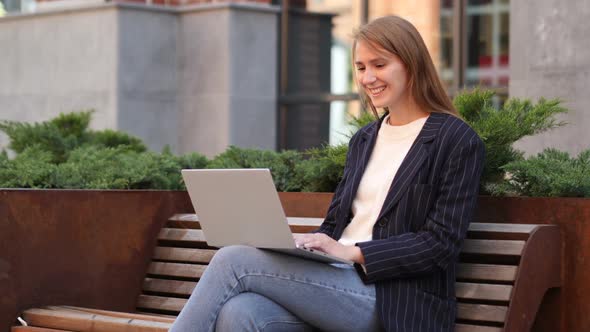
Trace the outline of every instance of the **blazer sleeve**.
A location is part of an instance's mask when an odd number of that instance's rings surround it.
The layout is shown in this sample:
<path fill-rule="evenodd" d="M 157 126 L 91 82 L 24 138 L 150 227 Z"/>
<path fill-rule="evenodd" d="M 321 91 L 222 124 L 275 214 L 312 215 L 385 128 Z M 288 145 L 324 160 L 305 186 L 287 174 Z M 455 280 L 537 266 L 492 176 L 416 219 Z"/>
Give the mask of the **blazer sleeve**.
<path fill-rule="evenodd" d="M 357 140 L 360 130 L 350 140 L 345 165 L 342 178 L 337 186 L 327 212 L 325 219 L 318 229 L 314 230 L 313 233 L 323 233 L 333 238 L 334 238 L 334 231 L 337 223 L 336 218 L 341 207 L 341 203 L 344 193 L 347 181 L 350 177 L 351 167 L 353 163 L 350 159 L 354 148 L 354 143 Z"/>
<path fill-rule="evenodd" d="M 406 233 L 379 240 L 357 243 L 361 250 L 365 260 L 364 268 L 357 264 L 355 268 L 365 283 L 369 283 L 387 279 L 417 276 L 431 273 L 437 269 L 445 269 L 451 264 L 455 262 L 461 248 L 463 240 L 473 216 L 476 204 L 479 187 L 479 180 L 483 169 L 484 145 L 476 134 L 467 139 L 460 141 L 450 153 L 440 172 L 437 197 L 431 209 L 428 213 L 424 224 L 418 232 Z"/>

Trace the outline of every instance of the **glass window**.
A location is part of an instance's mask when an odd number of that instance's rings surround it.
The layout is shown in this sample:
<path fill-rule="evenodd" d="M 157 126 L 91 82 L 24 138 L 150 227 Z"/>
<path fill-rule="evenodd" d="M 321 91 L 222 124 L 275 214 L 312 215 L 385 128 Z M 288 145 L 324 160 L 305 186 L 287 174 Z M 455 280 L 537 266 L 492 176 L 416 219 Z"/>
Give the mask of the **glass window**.
<path fill-rule="evenodd" d="M 509 79 L 509 7 L 508 1 L 498 0 L 469 0 L 466 10 L 467 66 L 465 73 L 465 86 L 507 87 Z"/>
<path fill-rule="evenodd" d="M 453 21 L 453 0 L 441 0 L 440 32 L 441 43 L 440 46 L 440 64 L 439 71 L 441 79 L 447 88 L 450 89 L 453 85 Z"/>
<path fill-rule="evenodd" d="M 468 67 L 489 67 L 491 64 L 493 38 L 492 33 L 492 19 L 491 15 L 468 15 L 467 34 L 468 41 L 467 54 L 468 54 L 467 59 Z"/>
<path fill-rule="evenodd" d="M 500 15 L 499 50 L 499 67 L 503 70 L 502 74 L 498 77 L 498 85 L 507 87 L 509 82 L 509 17 L 509 13 L 503 13 Z"/>
<path fill-rule="evenodd" d="M 485 5 L 489 4 L 493 2 L 493 0 L 468 0 L 467 5 L 470 6 L 478 6 Z"/>
<path fill-rule="evenodd" d="M 21 8 L 21 5 L 20 0 L 2 0 L 3 6 L 4 4 L 4 9 L 8 12 L 19 12 Z"/>
<path fill-rule="evenodd" d="M 446 8 L 451 9 L 453 6 L 452 7 L 453 1 L 454 0 L 441 0 L 441 8 L 446 9 Z"/>

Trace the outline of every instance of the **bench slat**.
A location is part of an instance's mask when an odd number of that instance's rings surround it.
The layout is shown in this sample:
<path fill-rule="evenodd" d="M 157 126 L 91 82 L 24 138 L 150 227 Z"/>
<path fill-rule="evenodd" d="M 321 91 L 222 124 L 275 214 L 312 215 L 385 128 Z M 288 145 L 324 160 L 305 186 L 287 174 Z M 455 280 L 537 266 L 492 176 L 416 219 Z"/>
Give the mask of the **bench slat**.
<path fill-rule="evenodd" d="M 170 247 L 156 247 L 154 254 L 153 259 L 158 260 L 175 261 L 197 263 L 209 263 L 213 256 L 217 250 L 207 249 L 176 248 Z"/>
<path fill-rule="evenodd" d="M 508 307 L 506 306 L 487 305 L 479 304 L 457 303 L 457 318 L 465 320 L 476 321 L 489 322 L 504 323 L 506 316 Z"/>
<path fill-rule="evenodd" d="M 533 224 L 520 224 L 498 223 L 474 223 L 469 224 L 469 231 L 474 232 L 480 232 L 503 233 L 527 234 L 531 234 L 538 226 Z"/>
<path fill-rule="evenodd" d="M 77 331 L 85 331 L 140 332 L 167 332 L 172 324 L 168 323 L 148 321 L 135 319 L 112 317 L 89 313 L 68 311 L 60 311 L 44 309 L 28 309 L 23 314 L 24 319 L 31 325 L 42 327 L 63 329 Z"/>
<path fill-rule="evenodd" d="M 462 252 L 464 253 L 473 254 L 503 255 L 508 256 L 520 256 L 525 245 L 525 241 L 499 240 L 484 240 L 466 239 Z M 189 242 L 206 242 L 205 237 L 202 230 L 192 229 L 181 229 L 165 228 L 158 234 L 158 240 Z"/>
<path fill-rule="evenodd" d="M 198 216 L 195 214 L 175 214 L 168 219 L 170 221 L 183 221 L 194 222 L 198 222 L 199 220 Z"/>
<path fill-rule="evenodd" d="M 499 255 L 506 256 L 520 256 L 524 248 L 525 241 L 506 240 L 494 240 L 466 239 L 463 248 L 462 253 L 471 254 Z"/>
<path fill-rule="evenodd" d="M 13 326 L 10 331 L 13 332 L 72 332 L 74 331 L 70 331 L 58 329 L 45 328 L 29 326 Z"/>
<path fill-rule="evenodd" d="M 172 241 L 191 242 L 206 242 L 205 237 L 202 230 L 192 229 L 183 229 L 167 228 L 163 228 L 160 232 L 158 236 L 158 240 Z"/>
<path fill-rule="evenodd" d="M 492 281 L 509 282 L 513 282 L 516 278 L 517 266 L 503 265 L 461 263 L 459 263 L 457 271 L 457 278 L 459 279 Z"/>
<path fill-rule="evenodd" d="M 302 217 L 287 217 L 289 224 L 301 226 L 319 226 L 323 222 L 324 218 Z M 199 218 L 197 214 L 176 214 L 171 217 L 167 220 L 172 221 L 195 222 L 199 222 Z"/>
<path fill-rule="evenodd" d="M 169 276 L 173 277 L 190 278 L 200 278 L 205 270 L 207 265 L 184 264 L 176 263 L 152 262 L 149 267 L 147 273 L 151 275 Z"/>
<path fill-rule="evenodd" d="M 179 298 L 161 297 L 162 296 L 144 295 L 143 294 L 139 296 L 137 307 L 143 309 L 147 309 L 165 311 L 179 313 L 182 309 L 188 300 Z"/>
<path fill-rule="evenodd" d="M 518 256 L 521 254 L 524 247 L 525 241 L 501 240 L 484 240 L 466 239 L 462 253 L 477 254 L 499 255 L 514 256 Z M 158 236 L 158 240 L 176 241 L 185 242 L 206 242 L 205 237 L 202 230 L 196 229 L 185 229 L 163 228 Z"/>
<path fill-rule="evenodd" d="M 464 324 L 457 324 L 456 323 L 454 332 L 503 332 L 503 328 L 484 326 L 480 326 Z"/>
<path fill-rule="evenodd" d="M 46 309 L 56 311 L 61 311 L 80 312 L 93 314 L 97 314 L 105 316 L 132 319 L 138 319 L 146 321 L 150 321 L 168 323 L 172 324 L 176 318 L 151 315 L 129 313 L 123 312 L 104 310 L 89 308 L 70 306 L 47 306 L 42 309 Z"/>
<path fill-rule="evenodd" d="M 497 223 L 478 223 L 474 222 L 469 225 L 469 231 L 476 232 L 506 233 L 529 234 L 533 232 L 537 225 L 523 224 Z M 322 218 L 298 217 L 286 217 L 290 226 L 298 226 L 319 227 L 324 219 Z M 198 215 L 194 214 L 176 214 L 169 218 L 169 221 L 188 222 L 199 223 Z"/>
<path fill-rule="evenodd" d="M 509 302 L 511 293 L 513 287 L 508 285 L 502 285 L 480 284 L 470 283 L 456 282 L 456 297 L 461 299 L 480 300 L 503 301 Z"/>
<path fill-rule="evenodd" d="M 196 282 L 184 281 L 171 280 L 148 278 L 144 278 L 143 289 L 145 291 L 160 293 L 176 294 L 177 295 L 187 296 L 191 294 L 197 283 Z"/>

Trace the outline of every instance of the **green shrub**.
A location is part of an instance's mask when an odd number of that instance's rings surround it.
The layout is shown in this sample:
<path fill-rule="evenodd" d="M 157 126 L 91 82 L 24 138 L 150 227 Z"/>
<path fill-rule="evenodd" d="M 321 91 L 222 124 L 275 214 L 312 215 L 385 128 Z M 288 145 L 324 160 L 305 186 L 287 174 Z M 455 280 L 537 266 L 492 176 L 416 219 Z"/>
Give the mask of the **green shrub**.
<path fill-rule="evenodd" d="M 340 145 L 338 146 L 325 146 L 321 148 L 310 149 L 304 153 L 307 159 L 300 162 L 296 167 L 296 173 L 295 177 L 302 185 L 301 191 L 312 192 L 333 192 L 342 177 L 348 149 L 348 145 Z"/>
<path fill-rule="evenodd" d="M 178 190 L 185 189 L 185 188 L 181 175 L 181 167 L 176 156 L 166 153 L 161 153 L 161 154 L 151 152 L 141 153 L 137 161 L 145 164 L 146 172 L 140 181 L 131 185 L 131 189 L 155 189 Z"/>
<path fill-rule="evenodd" d="M 52 119 L 48 121 L 48 123 L 55 126 L 65 138 L 69 136 L 78 138 L 79 140 L 83 140 L 87 134 L 87 132 L 91 119 L 94 110 L 88 110 L 88 111 L 65 113 L 61 113 L 57 117 Z"/>
<path fill-rule="evenodd" d="M 209 161 L 204 155 L 194 152 L 196 153 L 191 153 L 183 155 L 177 157 L 177 161 L 181 169 L 201 169 L 206 168 Z"/>
<path fill-rule="evenodd" d="M 67 161 L 70 152 L 82 146 L 89 145 L 104 147 L 116 147 L 123 146 L 132 151 L 141 152 L 147 151 L 147 147 L 140 139 L 123 132 L 108 129 L 99 131 L 92 131 L 88 129 L 94 111 L 76 112 L 61 114 L 55 118 L 41 123 L 30 123 L 10 121 L 0 121 L 0 129 L 6 133 L 10 140 L 9 148 L 18 154 L 30 147 L 37 146 L 51 154 L 51 162 L 60 163 Z"/>
<path fill-rule="evenodd" d="M 298 178 L 296 168 L 303 160 L 303 155 L 299 152 L 291 150 L 286 150 L 279 153 L 280 162 L 281 167 L 275 167 L 273 172 L 273 178 L 278 191 L 299 192 L 303 190 L 303 183 L 301 177 Z"/>
<path fill-rule="evenodd" d="M 4 151 L 0 156 L 0 187 L 5 188 L 51 188 L 51 177 L 55 170 L 55 165 L 51 162 L 53 157 L 51 153 L 43 150 L 40 146 L 31 146 L 26 148 L 18 155 L 10 161 Z"/>
<path fill-rule="evenodd" d="M 178 190 L 183 188 L 180 171 L 181 167 L 176 157 L 170 154 L 159 154 L 151 152 L 138 152 L 129 150 L 127 146 L 119 146 L 115 148 L 109 148 L 94 146 L 83 146 L 71 152 L 70 157 L 67 161 L 57 166 L 53 179 L 52 185 L 57 188 L 108 189 L 163 189 Z"/>
<path fill-rule="evenodd" d="M 146 145 L 139 139 L 123 132 L 111 130 L 92 131 L 88 129 L 93 111 L 62 114 L 48 121 L 33 124 L 10 121 L 0 121 L 0 129 L 9 136 L 11 149 L 16 153 L 15 159 L 10 161 L 5 152 L 0 156 L 0 186 L 5 187 L 40 188 L 122 189 L 181 189 L 185 187 L 181 181 L 180 168 L 203 168 L 207 161 L 205 157 L 196 153 L 184 156 L 177 157 L 169 153 L 158 154 L 147 151 Z"/>
<path fill-rule="evenodd" d="M 541 153 L 528 159 L 511 162 L 501 168 L 509 173 L 508 180 L 499 183 L 490 185 L 489 190 L 493 195 L 511 195 L 562 197 L 590 197 L 590 150 L 583 151 L 577 158 L 571 158 L 568 153 L 552 149 L 546 149 Z"/>
<path fill-rule="evenodd" d="M 484 193 L 489 189 L 494 191 L 495 185 L 503 181 L 505 171 L 502 166 L 522 159 L 524 154 L 511 146 L 523 137 L 538 134 L 553 128 L 564 125 L 564 123 L 556 120 L 556 115 L 568 112 L 565 108 L 561 107 L 561 102 L 555 99 L 551 100 L 541 99 L 535 104 L 528 100 L 510 99 L 499 109 L 494 106 L 493 100 L 495 93 L 491 91 L 477 89 L 472 91 L 462 93 L 455 97 L 453 102 L 462 118 L 475 130 L 482 139 L 486 148 L 486 157 L 482 179 L 482 189 Z M 374 120 L 374 116 L 369 113 L 364 113 L 357 119 L 352 119 L 349 123 L 358 129 Z"/>
<path fill-rule="evenodd" d="M 454 100 L 454 104 L 461 115 L 478 134 L 486 145 L 486 157 L 482 179 L 482 185 L 487 187 L 492 183 L 502 181 L 504 174 L 502 166 L 522 158 L 522 152 L 513 148 L 512 144 L 524 137 L 537 134 L 565 124 L 554 119 L 556 115 L 567 112 L 565 108 L 561 107 L 559 100 L 549 100 L 541 99 L 535 104 L 528 100 L 510 99 L 499 109 L 494 108 L 492 100 L 495 92 L 489 91 L 476 90 L 458 95 Z"/>
<path fill-rule="evenodd" d="M 147 170 L 144 164 L 139 162 L 139 154 L 122 148 L 108 148 L 93 146 L 84 146 L 76 149 L 72 151 L 68 160 L 57 167 L 53 180 L 54 187 L 68 189 L 130 189 L 132 183 L 140 182 Z M 130 162 L 130 160 L 136 160 L 136 162 Z"/>
<path fill-rule="evenodd" d="M 377 120 L 374 115 L 370 112 L 363 112 L 357 117 L 351 116 L 348 120 L 347 122 L 349 127 L 353 128 L 352 132 L 347 136 L 351 138 L 355 132 L 359 130 L 361 128 Z"/>
<path fill-rule="evenodd" d="M 88 137 L 85 131 L 89 122 L 91 111 L 87 112 L 73 113 L 65 115 L 63 114 L 52 120 L 44 122 L 31 124 L 22 122 L 8 121 L 0 121 L 0 130 L 4 131 L 8 136 L 10 140 L 9 148 L 18 154 L 23 152 L 28 148 L 36 146 L 51 154 L 51 160 L 57 163 L 65 161 L 69 152 L 78 146 L 86 142 Z"/>
<path fill-rule="evenodd" d="M 89 138 L 88 143 L 92 145 L 115 148 L 116 147 L 123 146 L 132 151 L 139 152 L 143 152 L 147 151 L 147 148 L 140 138 L 135 137 L 123 132 L 109 129 L 98 131 L 94 131 L 89 133 Z"/>
<path fill-rule="evenodd" d="M 321 147 L 303 152 L 289 151 L 279 152 L 231 147 L 209 162 L 206 157 L 197 153 L 175 156 L 168 147 L 160 154 L 148 151 L 146 146 L 140 139 L 119 131 L 109 130 L 94 131 L 88 130 L 93 111 L 87 111 L 60 115 L 48 121 L 32 124 L 8 121 L 0 121 L 0 129 L 9 136 L 11 149 L 17 154 L 11 161 L 5 152 L 0 154 L 0 187 L 42 188 L 131 189 L 185 189 L 179 170 L 189 168 L 270 168 L 278 191 L 299 191 L 332 192 L 341 179 L 348 149 L 346 145 Z M 523 137 L 539 133 L 564 124 L 554 119 L 556 115 L 566 112 L 558 100 L 541 99 L 535 104 L 527 100 L 511 99 L 498 110 L 493 105 L 494 92 L 477 90 L 456 96 L 454 103 L 461 115 L 481 137 L 486 146 L 486 160 L 481 186 L 493 194 L 517 194 L 537 196 L 567 195 L 572 196 L 588 196 L 588 180 L 585 174 L 590 152 L 585 152 L 575 159 L 554 150 L 547 151 L 537 157 L 524 160 L 521 153 L 511 145 Z M 372 114 L 364 113 L 358 118 L 352 118 L 348 124 L 356 130 L 376 120 Z M 503 181 L 506 170 L 512 176 L 510 181 Z"/>
<path fill-rule="evenodd" d="M 295 151 L 284 151 L 280 153 L 268 150 L 247 149 L 230 146 L 227 150 L 214 158 L 208 163 L 207 168 L 269 168 L 272 174 L 275 185 L 278 191 L 301 191 L 301 185 L 298 178 L 294 177 L 296 165 L 301 161 L 301 155 Z"/>
<path fill-rule="evenodd" d="M 0 153 L 0 169 L 4 168 L 3 167 L 3 166 L 7 166 L 9 161 L 8 154 L 6 150 L 2 150 Z"/>

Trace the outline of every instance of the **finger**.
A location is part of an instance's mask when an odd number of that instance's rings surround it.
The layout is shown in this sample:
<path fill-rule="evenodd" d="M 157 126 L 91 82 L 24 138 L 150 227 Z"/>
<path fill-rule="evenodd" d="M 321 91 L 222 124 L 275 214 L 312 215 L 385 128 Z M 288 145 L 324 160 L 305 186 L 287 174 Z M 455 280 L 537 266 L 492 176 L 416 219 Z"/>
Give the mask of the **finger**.
<path fill-rule="evenodd" d="M 310 241 L 310 237 L 305 234 L 293 234 L 294 239 L 297 247 L 304 246 L 306 245 L 304 244 Z"/>
<path fill-rule="evenodd" d="M 305 243 L 305 247 L 313 249 L 317 249 L 318 250 L 324 251 L 324 246 L 322 241 L 311 241 Z"/>

